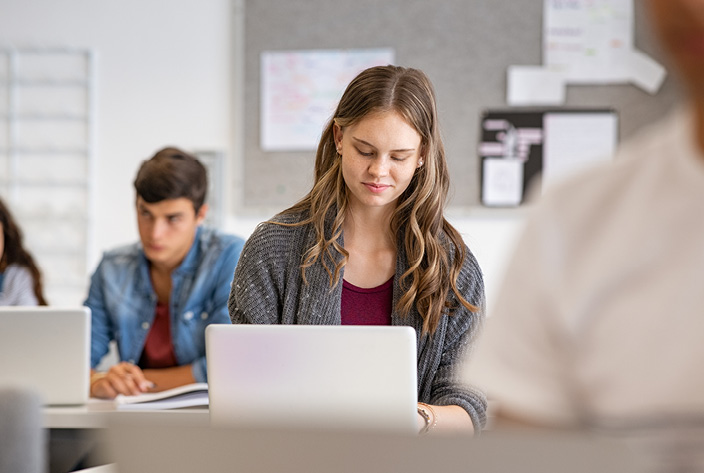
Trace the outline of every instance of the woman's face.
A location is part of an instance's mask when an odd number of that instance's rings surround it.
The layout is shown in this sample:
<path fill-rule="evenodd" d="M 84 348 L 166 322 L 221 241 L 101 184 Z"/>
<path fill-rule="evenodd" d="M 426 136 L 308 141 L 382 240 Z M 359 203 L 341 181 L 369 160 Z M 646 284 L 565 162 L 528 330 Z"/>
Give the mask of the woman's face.
<path fill-rule="evenodd" d="M 704 96 L 704 0 L 649 0 L 651 20 L 660 39 L 686 83 L 696 95 Z"/>
<path fill-rule="evenodd" d="M 388 208 L 395 207 L 398 197 L 405 191 L 421 161 L 421 135 L 395 111 L 377 113 L 367 116 L 354 125 L 342 129 L 335 124 L 334 129 L 335 140 L 338 151 L 342 156 L 342 172 L 345 183 L 350 192 L 350 208 Z"/>

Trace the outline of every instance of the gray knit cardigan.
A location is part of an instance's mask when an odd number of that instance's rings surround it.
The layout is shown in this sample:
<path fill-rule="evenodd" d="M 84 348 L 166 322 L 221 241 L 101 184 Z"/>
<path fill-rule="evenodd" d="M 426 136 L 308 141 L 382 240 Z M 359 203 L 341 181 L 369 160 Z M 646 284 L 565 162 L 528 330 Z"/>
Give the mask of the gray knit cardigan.
<path fill-rule="evenodd" d="M 303 253 L 316 241 L 313 225 L 290 227 L 264 222 L 257 227 L 244 246 L 235 272 L 228 304 L 232 323 L 340 325 L 342 283 L 331 289 L 329 276 L 320 261 L 306 270 L 307 285 L 303 282 L 300 267 Z M 455 373 L 482 327 L 484 312 L 484 290 L 482 274 L 476 260 L 469 250 L 457 281 L 458 288 L 469 302 L 481 309 L 474 314 L 452 300 L 452 306 L 460 306 L 450 316 L 443 315 L 435 333 L 422 335 L 422 317 L 414 308 L 406 318 L 397 313 L 396 306 L 402 294 L 398 279 L 408 268 L 403 244 L 399 244 L 393 295 L 392 325 L 407 325 L 415 328 L 417 336 L 418 400 L 435 405 L 459 405 L 467 411 L 477 432 L 486 424 L 486 397 L 479 391 L 464 384 Z M 273 221 L 290 223 L 300 221 L 301 215 L 277 215 Z"/>

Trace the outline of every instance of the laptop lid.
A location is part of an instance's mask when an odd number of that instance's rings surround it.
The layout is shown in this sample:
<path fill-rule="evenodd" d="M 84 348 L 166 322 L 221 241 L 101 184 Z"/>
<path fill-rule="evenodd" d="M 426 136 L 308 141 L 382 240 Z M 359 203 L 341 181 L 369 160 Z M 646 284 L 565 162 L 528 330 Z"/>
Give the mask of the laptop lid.
<path fill-rule="evenodd" d="M 71 308 L 41 307 L 0 307 L 0 357 L 3 361 L 3 366 L 0 370 L 0 385 L 26 386 L 37 391 L 46 405 L 69 405 L 86 403 L 89 396 L 90 350 L 90 311 L 87 307 Z"/>
<path fill-rule="evenodd" d="M 381 429 L 404 432 L 417 432 L 417 379 L 415 331 L 410 327 L 366 326 L 256 325 L 213 325 L 206 328 L 206 347 L 211 421 L 214 425 L 233 424 L 243 425 Z"/>

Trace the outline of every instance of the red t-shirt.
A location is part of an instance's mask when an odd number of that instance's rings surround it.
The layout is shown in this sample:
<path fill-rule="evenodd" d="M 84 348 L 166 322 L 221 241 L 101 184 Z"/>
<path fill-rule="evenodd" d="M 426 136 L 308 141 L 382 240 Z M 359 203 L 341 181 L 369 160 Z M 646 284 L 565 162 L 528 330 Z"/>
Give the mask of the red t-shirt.
<path fill-rule="evenodd" d="M 142 354 L 140 358 L 139 365 L 142 369 L 156 369 L 177 366 L 171 335 L 170 324 L 170 316 L 168 304 L 157 303 L 154 320 L 146 339 Z"/>
<path fill-rule="evenodd" d="M 391 325 L 391 316 L 393 300 L 393 282 L 394 278 L 392 278 L 380 286 L 373 288 L 360 288 L 349 283 L 343 279 L 343 285 L 341 301 L 341 321 L 342 325 Z"/>

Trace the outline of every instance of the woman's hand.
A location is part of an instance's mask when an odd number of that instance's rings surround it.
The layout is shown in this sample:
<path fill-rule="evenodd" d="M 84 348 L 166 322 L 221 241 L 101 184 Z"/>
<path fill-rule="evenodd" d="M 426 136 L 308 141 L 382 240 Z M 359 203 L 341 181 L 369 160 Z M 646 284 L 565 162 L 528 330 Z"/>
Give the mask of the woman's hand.
<path fill-rule="evenodd" d="M 466 411 L 462 408 L 456 405 L 444 406 L 430 405 L 420 402 L 418 404 L 418 430 L 420 434 L 439 432 L 452 433 L 470 433 L 474 432 L 474 427 L 470 418 Z"/>

